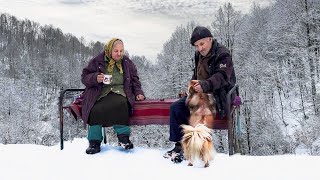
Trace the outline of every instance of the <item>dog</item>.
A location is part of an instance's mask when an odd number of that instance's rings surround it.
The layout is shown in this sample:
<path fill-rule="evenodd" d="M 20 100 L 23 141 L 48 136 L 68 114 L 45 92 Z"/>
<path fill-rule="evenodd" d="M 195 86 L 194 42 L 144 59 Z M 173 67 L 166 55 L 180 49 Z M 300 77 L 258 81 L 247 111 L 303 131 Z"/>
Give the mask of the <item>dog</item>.
<path fill-rule="evenodd" d="M 216 112 L 215 110 L 214 101 L 211 94 L 204 93 L 200 92 L 196 92 L 193 87 L 197 81 L 190 81 L 188 88 L 188 95 L 186 100 L 186 104 L 190 111 L 189 125 L 181 125 L 184 134 L 181 140 L 185 158 L 189 162 L 187 166 L 193 166 L 194 160 L 199 159 L 205 163 L 204 167 L 209 167 L 209 161 L 213 160 L 213 156 L 214 148 L 212 141 L 212 135 L 213 124 Z"/>

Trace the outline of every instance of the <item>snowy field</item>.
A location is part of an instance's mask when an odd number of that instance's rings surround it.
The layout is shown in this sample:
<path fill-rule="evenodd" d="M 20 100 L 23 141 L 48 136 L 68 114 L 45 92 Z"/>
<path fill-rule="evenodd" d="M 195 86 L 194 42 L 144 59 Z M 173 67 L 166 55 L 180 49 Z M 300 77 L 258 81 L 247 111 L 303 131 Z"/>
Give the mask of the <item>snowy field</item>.
<path fill-rule="evenodd" d="M 208 168 L 202 168 L 199 163 L 194 167 L 189 167 L 185 161 L 180 164 L 174 164 L 169 160 L 162 157 L 166 150 L 149 149 L 137 147 L 129 151 L 124 151 L 117 147 L 106 145 L 102 145 L 102 152 L 95 155 L 88 155 L 84 153 L 88 145 L 86 139 L 76 139 L 72 142 L 65 142 L 65 149 L 61 151 L 59 145 L 50 147 L 35 145 L 20 144 L 12 145 L 6 145 L 0 144 L 0 180 L 42 180 L 99 179 L 117 180 L 121 179 L 128 180 L 148 180 L 152 179 L 175 180 L 215 179 L 218 180 L 314 180 L 320 180 L 319 166 L 320 168 L 320 157 L 315 156 L 293 155 L 265 156 L 246 156 L 236 155 L 230 156 L 218 153 Z"/>

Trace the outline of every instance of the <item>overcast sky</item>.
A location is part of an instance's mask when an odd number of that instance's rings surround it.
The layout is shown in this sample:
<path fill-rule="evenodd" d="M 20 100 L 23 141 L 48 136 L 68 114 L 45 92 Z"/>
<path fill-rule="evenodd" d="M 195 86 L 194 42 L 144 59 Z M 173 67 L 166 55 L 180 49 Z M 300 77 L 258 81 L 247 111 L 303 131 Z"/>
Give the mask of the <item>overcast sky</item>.
<path fill-rule="evenodd" d="M 193 20 L 203 25 L 208 25 L 213 19 L 212 14 L 221 6 L 226 2 L 231 2 L 237 10 L 244 12 L 248 12 L 251 6 L 252 2 L 256 2 L 264 6 L 268 5 L 271 0 L 233 0 L 229 1 L 221 0 L 0 0 L 0 13 L 8 13 L 22 19 L 26 18 L 38 22 L 42 25 L 47 24 L 51 24 L 55 27 L 59 27 L 65 33 L 71 33 L 78 37 L 83 36 L 87 42 L 92 41 L 100 41 L 105 43 L 113 37 L 121 38 L 125 43 L 125 47 L 130 54 L 139 55 L 145 55 L 149 60 L 154 61 L 158 53 L 162 51 L 162 46 L 170 37 L 175 27 Z"/>

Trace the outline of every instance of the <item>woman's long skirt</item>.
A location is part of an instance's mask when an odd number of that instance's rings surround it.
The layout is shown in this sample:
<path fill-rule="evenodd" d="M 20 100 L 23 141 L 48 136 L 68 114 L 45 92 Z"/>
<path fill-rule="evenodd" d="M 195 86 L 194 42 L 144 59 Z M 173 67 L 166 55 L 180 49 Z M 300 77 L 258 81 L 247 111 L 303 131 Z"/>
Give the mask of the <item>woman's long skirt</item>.
<path fill-rule="evenodd" d="M 109 127 L 115 125 L 129 125 L 128 120 L 129 122 L 129 108 L 127 98 L 121 95 L 111 92 L 106 96 L 105 96 L 97 101 L 94 105 L 90 112 L 88 124 L 91 126 L 94 125 L 101 125 L 104 127 Z"/>

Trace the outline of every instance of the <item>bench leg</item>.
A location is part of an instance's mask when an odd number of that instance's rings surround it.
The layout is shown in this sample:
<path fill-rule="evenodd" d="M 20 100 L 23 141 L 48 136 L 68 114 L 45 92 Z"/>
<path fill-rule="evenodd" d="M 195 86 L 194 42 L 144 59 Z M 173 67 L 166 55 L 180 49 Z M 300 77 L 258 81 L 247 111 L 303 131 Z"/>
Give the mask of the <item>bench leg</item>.
<path fill-rule="evenodd" d="M 63 108 L 61 102 L 59 105 L 59 113 L 60 117 L 59 119 L 59 123 L 60 129 L 59 127 L 60 131 L 60 150 L 63 150 L 64 148 L 63 132 Z"/>
<path fill-rule="evenodd" d="M 229 155 L 233 155 L 234 153 L 234 121 L 232 117 L 229 119 L 228 120 L 228 137 L 229 151 Z"/>
<path fill-rule="evenodd" d="M 103 139 L 105 145 L 106 143 L 107 145 L 107 140 L 106 131 L 105 127 L 103 127 L 103 135 L 104 139 L 103 137 L 104 141 Z"/>
<path fill-rule="evenodd" d="M 242 145 L 241 134 L 240 113 L 240 109 L 238 108 L 235 113 L 234 120 L 235 118 L 235 133 L 234 131 L 235 135 L 235 153 L 238 153 L 243 154 L 242 149 L 243 148 Z"/>

